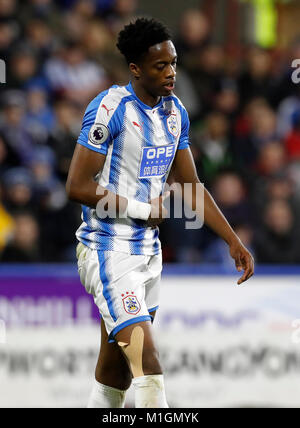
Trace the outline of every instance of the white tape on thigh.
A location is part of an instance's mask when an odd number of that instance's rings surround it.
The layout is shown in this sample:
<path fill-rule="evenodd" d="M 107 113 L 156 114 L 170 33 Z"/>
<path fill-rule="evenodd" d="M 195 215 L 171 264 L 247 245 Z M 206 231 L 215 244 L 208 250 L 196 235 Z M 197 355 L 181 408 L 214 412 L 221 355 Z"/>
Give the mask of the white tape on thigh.
<path fill-rule="evenodd" d="M 118 342 L 118 345 L 121 346 L 125 354 L 129 361 L 133 377 L 143 376 L 144 374 L 142 364 L 143 351 L 144 337 L 144 332 L 141 326 L 137 326 L 132 330 L 129 344 L 122 342 Z"/>

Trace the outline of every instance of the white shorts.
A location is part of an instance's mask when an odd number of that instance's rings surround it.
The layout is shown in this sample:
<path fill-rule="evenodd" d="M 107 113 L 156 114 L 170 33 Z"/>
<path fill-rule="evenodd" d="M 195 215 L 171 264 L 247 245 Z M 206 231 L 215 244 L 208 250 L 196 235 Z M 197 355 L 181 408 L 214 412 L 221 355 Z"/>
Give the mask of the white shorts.
<path fill-rule="evenodd" d="M 159 307 L 159 296 L 162 265 L 162 258 L 161 254 L 148 256 L 144 255 L 131 255 L 126 253 L 113 251 L 99 251 L 91 249 L 80 242 L 77 247 L 78 270 L 81 282 L 88 293 L 92 294 L 95 302 L 103 319 L 108 335 L 108 342 L 115 342 L 114 336 L 121 330 L 131 324 L 143 321 L 152 321 L 153 317 L 149 314 Z"/>

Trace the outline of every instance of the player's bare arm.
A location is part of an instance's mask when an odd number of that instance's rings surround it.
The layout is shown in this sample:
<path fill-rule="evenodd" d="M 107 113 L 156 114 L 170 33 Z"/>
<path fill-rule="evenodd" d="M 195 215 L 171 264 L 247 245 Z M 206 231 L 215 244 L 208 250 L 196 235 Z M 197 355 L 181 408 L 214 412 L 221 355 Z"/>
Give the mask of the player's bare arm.
<path fill-rule="evenodd" d="M 249 279 L 254 274 L 254 261 L 252 256 L 239 239 L 209 193 L 204 187 L 204 223 L 208 226 L 224 240 L 228 244 L 231 257 L 235 260 L 235 264 L 238 271 L 244 270 L 244 272 L 237 282 L 238 285 Z M 172 177 L 183 187 L 184 183 L 192 183 L 192 201 L 189 201 L 183 196 L 186 202 L 190 204 L 193 211 L 197 212 L 196 195 L 196 184 L 204 185 L 199 180 L 191 151 L 188 147 L 187 149 L 177 151 L 172 168 Z"/>
<path fill-rule="evenodd" d="M 72 159 L 66 184 L 66 189 L 69 199 L 75 201 L 95 209 L 100 199 L 109 194 L 110 197 L 115 200 L 117 214 L 118 213 L 124 212 L 127 206 L 127 199 L 113 193 L 99 185 L 95 180 L 95 176 L 102 171 L 105 161 L 106 155 L 92 151 L 85 147 L 77 143 Z"/>
<path fill-rule="evenodd" d="M 95 152 L 77 143 L 74 151 L 66 184 L 66 189 L 69 199 L 92 208 L 96 208 L 98 202 L 104 197 L 110 200 L 112 204 L 116 207 L 116 213 L 122 214 L 126 210 L 128 202 L 127 198 L 117 195 L 103 187 L 95 181 L 95 176 L 102 171 L 106 157 L 104 154 Z M 167 212 L 163 205 L 163 201 L 169 195 L 166 193 L 161 196 L 150 201 L 151 206 L 151 210 L 149 218 L 147 222 L 148 226 L 156 226 L 162 222 Z"/>

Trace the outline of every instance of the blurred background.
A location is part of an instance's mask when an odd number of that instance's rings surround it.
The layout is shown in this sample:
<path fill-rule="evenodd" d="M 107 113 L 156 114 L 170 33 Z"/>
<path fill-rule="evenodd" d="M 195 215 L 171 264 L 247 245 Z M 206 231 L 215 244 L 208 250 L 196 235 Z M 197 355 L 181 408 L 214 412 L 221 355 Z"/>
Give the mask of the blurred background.
<path fill-rule="evenodd" d="M 224 214 L 242 241 L 255 257 L 258 273 L 243 287 L 233 287 L 237 279 L 227 245 L 206 227 L 196 230 L 184 230 L 185 219 L 170 219 L 160 226 L 164 265 L 161 311 L 157 323 L 170 404 L 175 407 L 223 406 L 300 405 L 300 359 L 297 320 L 300 315 L 300 215 L 300 85 L 292 82 L 292 61 L 300 58 L 300 2 L 296 0 L 168 0 L 161 2 L 134 0 L 0 0 L 0 57 L 6 64 L 6 75 L 1 74 L 0 101 L 0 318 L 3 322 L 0 334 L 0 406 L 78 407 L 85 406 L 97 357 L 99 336 L 96 307 L 80 286 L 75 263 L 75 231 L 80 223 L 80 206 L 67 201 L 64 185 L 85 109 L 90 100 L 112 84 L 127 84 L 129 77 L 127 66 L 115 46 L 117 34 L 126 23 L 138 16 L 150 16 L 160 19 L 171 29 L 178 56 L 176 93 L 188 110 L 191 122 L 191 146 L 200 179 L 210 191 Z M 181 328 L 188 342 L 179 344 L 176 339 Z"/>

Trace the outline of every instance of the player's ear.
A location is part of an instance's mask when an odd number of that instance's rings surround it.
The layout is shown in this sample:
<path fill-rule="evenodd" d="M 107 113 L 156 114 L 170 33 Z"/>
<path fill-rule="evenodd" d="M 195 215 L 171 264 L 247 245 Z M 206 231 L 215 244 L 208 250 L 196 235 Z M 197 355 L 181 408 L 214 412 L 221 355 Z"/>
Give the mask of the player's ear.
<path fill-rule="evenodd" d="M 129 66 L 129 68 L 135 79 L 139 79 L 140 77 L 141 72 L 140 68 L 137 64 L 133 63 L 130 63 Z"/>

